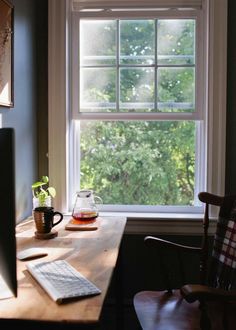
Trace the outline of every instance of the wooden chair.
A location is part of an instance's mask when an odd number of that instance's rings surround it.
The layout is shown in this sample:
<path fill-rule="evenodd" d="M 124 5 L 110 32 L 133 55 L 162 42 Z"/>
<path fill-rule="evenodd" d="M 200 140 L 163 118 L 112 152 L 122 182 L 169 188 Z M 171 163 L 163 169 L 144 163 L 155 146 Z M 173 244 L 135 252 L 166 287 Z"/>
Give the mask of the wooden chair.
<path fill-rule="evenodd" d="M 143 330 L 197 330 L 201 329 L 208 330 L 231 330 L 236 329 L 236 217 L 236 196 L 226 196 L 222 197 L 204 192 L 199 194 L 199 198 L 205 205 L 205 212 L 203 222 L 203 238 L 201 247 L 195 247 L 177 244 L 152 236 L 148 236 L 144 238 L 145 245 L 151 248 L 156 248 L 157 253 L 163 253 L 164 259 L 162 261 L 160 269 L 164 275 L 166 289 L 161 291 L 141 291 L 136 294 L 133 301 L 136 314 L 140 324 Z M 199 282 L 194 284 L 188 284 L 188 280 L 184 278 L 186 266 L 180 264 L 180 272 L 183 278 L 182 284 L 177 288 L 172 285 L 171 281 L 175 275 L 169 275 L 168 270 L 168 261 L 166 257 L 166 253 L 172 251 L 177 253 L 178 257 L 183 253 L 197 255 L 200 263 L 199 270 Z M 209 220 L 209 205 L 220 206 L 219 218 L 217 222 L 217 231 L 212 244 L 210 244 L 208 232 Z M 232 244 L 230 252 L 222 252 L 222 244 L 219 243 L 225 231 L 227 236 L 230 232 L 231 237 L 230 241 Z M 224 275 L 228 281 L 228 284 L 220 283 L 219 278 L 224 278 Z M 228 248 L 229 241 L 223 237 L 225 246 Z M 219 260 L 222 256 L 226 257 L 223 262 Z M 231 265 L 224 265 L 230 261 Z M 230 219 L 231 228 L 228 228 Z M 210 245 L 213 250 L 209 252 Z"/>

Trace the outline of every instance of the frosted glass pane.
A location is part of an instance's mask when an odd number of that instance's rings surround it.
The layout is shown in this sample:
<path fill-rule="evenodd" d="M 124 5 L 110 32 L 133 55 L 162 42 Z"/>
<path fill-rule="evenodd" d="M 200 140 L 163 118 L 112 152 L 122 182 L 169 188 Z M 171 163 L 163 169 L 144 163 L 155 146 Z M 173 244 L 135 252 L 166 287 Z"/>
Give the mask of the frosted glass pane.
<path fill-rule="evenodd" d="M 124 20 L 120 22 L 120 64 L 153 64 L 155 56 L 155 25 L 154 20 Z"/>
<path fill-rule="evenodd" d="M 157 40 L 158 60 L 158 64 L 177 64 L 181 65 L 186 64 L 195 64 L 195 20 L 191 19 L 180 19 L 176 20 L 170 19 L 172 20 L 158 20 Z"/>
<path fill-rule="evenodd" d="M 194 77 L 195 73 L 193 68 L 160 68 L 158 71 L 158 83 L 157 87 L 158 95 L 158 110 L 165 112 L 189 112 L 195 110 L 195 79 Z"/>
<path fill-rule="evenodd" d="M 151 110 L 154 106 L 154 68 L 124 68 L 126 69 L 121 69 L 120 74 L 120 109 L 128 111 L 139 111 L 139 110 L 146 111 L 144 109 L 145 107 L 147 112 L 149 108 Z"/>
<path fill-rule="evenodd" d="M 88 112 L 95 111 L 109 111 L 109 109 L 115 109 L 116 107 L 115 103 L 116 99 L 116 73 L 114 69 L 108 68 L 87 68 L 85 69 L 81 69 L 80 92 L 80 111 Z"/>
<path fill-rule="evenodd" d="M 115 64 L 116 60 L 116 22 L 107 20 L 103 21 L 97 20 L 98 21 L 90 20 L 82 20 L 80 24 L 80 45 L 81 43 L 80 52 L 80 59 L 82 65 L 88 65 Z"/>

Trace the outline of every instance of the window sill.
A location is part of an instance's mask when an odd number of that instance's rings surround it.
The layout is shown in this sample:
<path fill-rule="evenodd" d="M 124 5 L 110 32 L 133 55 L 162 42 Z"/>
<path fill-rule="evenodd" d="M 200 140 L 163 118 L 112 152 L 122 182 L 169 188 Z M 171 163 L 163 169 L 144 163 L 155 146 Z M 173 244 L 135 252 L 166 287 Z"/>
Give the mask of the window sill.
<path fill-rule="evenodd" d="M 195 214 L 167 213 L 146 213 L 124 212 L 100 212 L 99 214 L 100 216 L 115 217 L 127 217 L 127 224 L 125 230 L 125 234 L 130 235 L 140 234 L 143 235 L 184 235 L 201 236 L 203 233 L 203 228 L 202 221 L 204 214 Z M 211 218 L 208 231 L 209 235 L 214 235 L 216 228 L 216 218 Z M 64 214 L 69 216 L 69 213 Z"/>
<path fill-rule="evenodd" d="M 125 216 L 127 219 L 127 223 L 125 231 L 125 234 L 161 235 L 203 235 L 203 226 L 202 224 L 203 214 L 196 214 L 158 213 L 142 213 L 110 212 L 100 212 L 100 216 Z M 216 218 L 210 219 L 209 230 L 208 229 L 209 234 L 214 234 L 216 227 Z"/>

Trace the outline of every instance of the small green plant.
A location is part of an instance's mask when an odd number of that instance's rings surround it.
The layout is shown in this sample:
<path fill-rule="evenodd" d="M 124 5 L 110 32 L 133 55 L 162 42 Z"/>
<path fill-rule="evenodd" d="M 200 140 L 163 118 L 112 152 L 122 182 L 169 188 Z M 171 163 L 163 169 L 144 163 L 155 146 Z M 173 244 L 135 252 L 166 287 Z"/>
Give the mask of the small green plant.
<path fill-rule="evenodd" d="M 48 176 L 42 176 L 41 181 L 38 181 L 32 184 L 32 189 L 33 197 L 39 200 L 38 201 L 39 206 L 45 206 L 46 204 L 46 200 L 49 196 L 50 197 L 54 198 L 56 195 L 56 191 L 54 187 L 50 187 L 48 186 L 49 182 L 49 180 Z"/>

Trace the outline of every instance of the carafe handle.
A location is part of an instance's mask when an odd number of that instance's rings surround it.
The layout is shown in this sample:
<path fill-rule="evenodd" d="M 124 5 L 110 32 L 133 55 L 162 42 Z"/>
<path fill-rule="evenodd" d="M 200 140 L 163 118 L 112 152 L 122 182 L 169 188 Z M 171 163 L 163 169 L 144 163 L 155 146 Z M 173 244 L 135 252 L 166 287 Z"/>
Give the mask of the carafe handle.
<path fill-rule="evenodd" d="M 100 199 L 100 197 L 95 195 L 94 198 L 95 203 L 98 204 L 103 204 L 103 201 L 101 197 Z"/>

